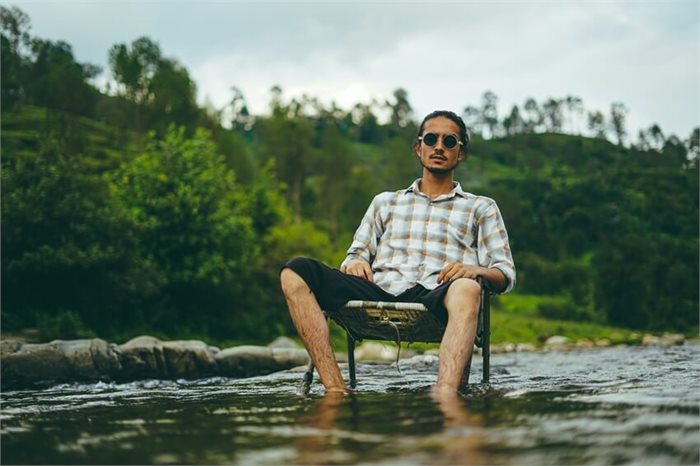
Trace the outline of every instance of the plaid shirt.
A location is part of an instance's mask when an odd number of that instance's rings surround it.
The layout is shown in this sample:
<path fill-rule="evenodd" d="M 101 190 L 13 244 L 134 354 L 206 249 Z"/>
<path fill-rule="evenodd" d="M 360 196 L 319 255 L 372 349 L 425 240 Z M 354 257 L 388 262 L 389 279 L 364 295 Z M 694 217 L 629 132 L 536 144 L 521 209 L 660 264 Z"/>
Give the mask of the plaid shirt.
<path fill-rule="evenodd" d="M 433 200 L 419 190 L 419 180 L 415 180 L 409 188 L 395 192 L 384 192 L 375 197 L 364 216 L 342 265 L 354 259 L 362 259 L 371 264 L 375 283 L 391 294 L 397 295 L 416 284 L 432 289 L 438 286 L 437 277 L 442 268 L 451 262 L 500 269 L 507 278 L 508 284 L 505 292 L 512 290 L 516 281 L 516 273 L 502 216 L 494 200 L 464 192 L 458 182 L 452 191 Z"/>

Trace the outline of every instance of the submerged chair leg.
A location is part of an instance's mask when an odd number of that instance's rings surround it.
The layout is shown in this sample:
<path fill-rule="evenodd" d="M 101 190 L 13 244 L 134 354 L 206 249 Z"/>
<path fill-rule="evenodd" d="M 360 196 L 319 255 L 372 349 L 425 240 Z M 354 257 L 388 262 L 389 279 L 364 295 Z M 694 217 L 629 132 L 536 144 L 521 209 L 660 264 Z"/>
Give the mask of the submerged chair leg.
<path fill-rule="evenodd" d="M 483 329 L 482 340 L 483 370 L 482 383 L 489 383 L 490 373 L 490 295 L 488 291 L 484 290 L 482 294 Z"/>
<path fill-rule="evenodd" d="M 349 377 L 350 379 L 349 384 L 351 388 L 355 388 L 356 384 L 355 362 L 354 353 L 355 345 L 355 341 L 348 331 L 347 334 L 347 351 L 348 355 Z"/>
<path fill-rule="evenodd" d="M 301 393 L 304 395 L 308 395 L 313 378 L 313 374 L 315 369 L 313 362 L 310 360 L 307 366 L 307 369 L 304 375 L 301 387 Z"/>

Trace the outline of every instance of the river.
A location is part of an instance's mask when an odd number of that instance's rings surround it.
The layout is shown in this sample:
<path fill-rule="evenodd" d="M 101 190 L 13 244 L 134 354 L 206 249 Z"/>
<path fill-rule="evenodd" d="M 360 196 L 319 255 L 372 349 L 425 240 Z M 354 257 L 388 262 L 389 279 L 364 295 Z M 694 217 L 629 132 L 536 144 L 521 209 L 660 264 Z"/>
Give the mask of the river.
<path fill-rule="evenodd" d="M 229 464 L 252 465 L 303 464 L 496 464 L 529 465 L 552 464 L 610 464 L 697 465 L 700 461 L 700 345 L 669 347 L 620 347 L 544 353 L 515 353 L 492 355 L 491 384 L 480 384 L 480 358 L 476 356 L 472 369 L 472 383 L 460 399 L 435 401 L 428 394 L 436 373 L 435 361 L 399 366 L 359 364 L 357 391 L 345 397 L 325 397 L 317 380 L 307 398 L 299 394 L 300 372 L 288 371 L 247 379 L 212 378 L 193 381 L 144 381 L 128 383 L 64 384 L 45 389 L 4 392 L 1 398 L 0 452 L 2 464 Z"/>

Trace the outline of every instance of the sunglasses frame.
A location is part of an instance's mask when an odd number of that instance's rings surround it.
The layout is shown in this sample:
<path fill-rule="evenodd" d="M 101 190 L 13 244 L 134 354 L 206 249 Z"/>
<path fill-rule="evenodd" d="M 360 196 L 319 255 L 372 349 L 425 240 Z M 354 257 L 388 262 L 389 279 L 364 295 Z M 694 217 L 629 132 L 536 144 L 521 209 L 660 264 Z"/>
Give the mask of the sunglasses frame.
<path fill-rule="evenodd" d="M 449 150 L 455 149 L 458 146 L 464 146 L 464 144 L 457 135 L 453 133 L 444 134 L 440 134 L 429 132 L 431 133 L 426 133 L 418 137 L 418 140 L 425 144 L 425 145 L 429 147 L 433 147 L 438 144 L 439 139 L 443 141 L 442 143 L 445 148 Z M 445 143 L 445 137 L 450 136 L 455 137 L 456 143 L 453 147 L 448 147 Z M 434 144 L 429 144 L 423 139 L 428 135 L 435 135 L 437 139 Z"/>

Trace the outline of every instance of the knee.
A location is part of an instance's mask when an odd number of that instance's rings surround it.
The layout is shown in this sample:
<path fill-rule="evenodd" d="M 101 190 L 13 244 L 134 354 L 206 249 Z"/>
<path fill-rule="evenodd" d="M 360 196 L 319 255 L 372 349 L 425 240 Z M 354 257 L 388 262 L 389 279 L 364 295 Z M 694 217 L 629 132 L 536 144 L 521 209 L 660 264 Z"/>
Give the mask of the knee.
<path fill-rule="evenodd" d="M 284 267 L 280 273 L 280 282 L 283 292 L 287 297 L 303 291 L 308 291 L 309 289 L 305 281 L 295 271 L 288 267 Z"/>
<path fill-rule="evenodd" d="M 471 318 L 477 316 L 481 297 L 481 287 L 475 280 L 464 278 L 460 278 L 451 284 L 449 289 L 445 298 L 445 306 L 448 312 L 449 316 L 458 315 Z"/>

